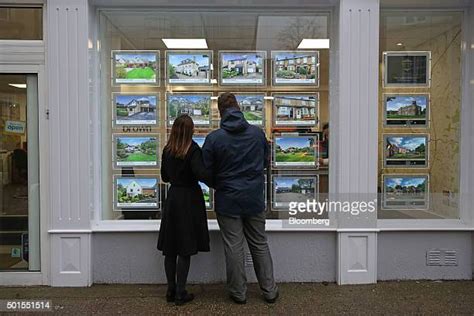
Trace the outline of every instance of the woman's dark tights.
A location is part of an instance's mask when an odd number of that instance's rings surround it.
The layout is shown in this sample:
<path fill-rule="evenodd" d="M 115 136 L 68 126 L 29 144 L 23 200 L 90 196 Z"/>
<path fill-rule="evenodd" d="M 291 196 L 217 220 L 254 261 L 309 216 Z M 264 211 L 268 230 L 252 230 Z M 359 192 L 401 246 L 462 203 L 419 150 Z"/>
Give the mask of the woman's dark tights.
<path fill-rule="evenodd" d="M 166 276 L 168 284 L 168 292 L 176 291 L 177 295 L 182 295 L 185 291 L 186 283 L 190 265 L 190 256 L 165 256 L 165 262 L 164 260 L 165 270 Z"/>

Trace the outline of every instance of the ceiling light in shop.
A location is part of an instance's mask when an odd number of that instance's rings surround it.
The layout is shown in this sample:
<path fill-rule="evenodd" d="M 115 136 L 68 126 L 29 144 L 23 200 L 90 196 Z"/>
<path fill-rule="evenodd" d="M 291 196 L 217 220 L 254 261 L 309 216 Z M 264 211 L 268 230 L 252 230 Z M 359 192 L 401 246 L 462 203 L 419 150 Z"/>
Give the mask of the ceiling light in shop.
<path fill-rule="evenodd" d="M 299 43 L 298 49 L 329 49 L 330 47 L 330 40 L 328 39 L 303 39 L 300 44 Z"/>
<path fill-rule="evenodd" d="M 10 83 L 7 85 L 14 87 L 22 89 L 26 89 L 27 87 L 27 85 L 25 84 L 18 84 Z"/>
<path fill-rule="evenodd" d="M 203 39 L 162 39 L 168 49 L 206 49 L 208 48 L 206 39 L 201 38 Z"/>

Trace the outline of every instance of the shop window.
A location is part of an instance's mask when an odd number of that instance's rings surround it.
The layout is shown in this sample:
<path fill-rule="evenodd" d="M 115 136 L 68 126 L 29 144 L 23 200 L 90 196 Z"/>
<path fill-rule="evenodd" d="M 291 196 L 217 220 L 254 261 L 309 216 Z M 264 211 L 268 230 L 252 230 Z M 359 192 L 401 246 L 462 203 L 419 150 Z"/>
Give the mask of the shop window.
<path fill-rule="evenodd" d="M 379 189 L 381 196 L 378 217 L 382 219 L 432 219 L 459 218 L 460 155 L 461 73 L 462 12 L 382 11 L 380 23 L 380 65 L 381 71 L 379 107 Z"/>
<path fill-rule="evenodd" d="M 43 39 L 43 21 L 42 8 L 12 7 L 0 7 L 0 40 L 39 40 Z"/>
<path fill-rule="evenodd" d="M 192 117 L 195 124 L 195 141 L 201 145 L 209 132 L 219 127 L 219 115 L 217 109 L 217 97 L 224 92 L 234 92 L 247 120 L 263 129 L 272 145 L 272 165 L 266 173 L 266 186 L 264 192 L 268 214 L 267 219 L 288 219 L 288 202 L 320 198 L 328 192 L 328 132 L 322 130 L 329 120 L 329 49 L 317 47 L 297 49 L 303 39 L 329 39 L 330 14 L 326 12 L 313 13 L 297 12 L 289 14 L 263 12 L 217 12 L 199 13 L 103 10 L 100 14 L 102 150 L 102 202 L 102 219 L 159 219 L 161 207 L 166 196 L 167 185 L 160 180 L 160 156 L 174 119 L 184 112 Z M 215 218 L 213 190 L 201 183 L 210 219 Z M 184 41 L 184 49 L 169 48 L 173 39 L 194 39 L 194 42 Z M 188 47 L 192 45 L 201 45 L 199 49 Z"/>
<path fill-rule="evenodd" d="M 33 74 L 0 73 L 0 217 L 0 271 L 40 271 L 40 243 L 39 176 L 39 165 L 38 110 L 38 91 L 37 76 Z"/>

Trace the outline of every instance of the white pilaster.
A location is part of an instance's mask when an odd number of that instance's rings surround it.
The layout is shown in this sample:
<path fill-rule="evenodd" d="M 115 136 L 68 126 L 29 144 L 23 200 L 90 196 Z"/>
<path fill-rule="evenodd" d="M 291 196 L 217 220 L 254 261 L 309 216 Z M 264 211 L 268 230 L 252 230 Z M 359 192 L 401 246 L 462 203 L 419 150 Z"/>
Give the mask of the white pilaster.
<path fill-rule="evenodd" d="M 91 249 L 90 224 L 89 170 L 90 166 L 89 112 L 88 57 L 88 0 L 47 0 L 47 21 L 46 36 L 47 48 L 48 90 L 50 137 L 50 159 L 51 241 L 51 286 L 87 286 L 91 284 L 91 264 L 90 253 Z"/>
<path fill-rule="evenodd" d="M 378 128 L 378 96 L 379 0 L 341 0 L 339 8 L 339 50 L 338 54 L 339 72 L 339 87 L 336 134 L 336 157 L 334 167 L 337 171 L 335 190 L 339 199 L 346 201 L 372 201 L 377 198 Z M 339 284 L 376 283 L 377 244 L 375 231 L 377 216 L 375 211 L 356 215 L 348 213 L 338 213 L 338 272 L 337 279 Z"/>

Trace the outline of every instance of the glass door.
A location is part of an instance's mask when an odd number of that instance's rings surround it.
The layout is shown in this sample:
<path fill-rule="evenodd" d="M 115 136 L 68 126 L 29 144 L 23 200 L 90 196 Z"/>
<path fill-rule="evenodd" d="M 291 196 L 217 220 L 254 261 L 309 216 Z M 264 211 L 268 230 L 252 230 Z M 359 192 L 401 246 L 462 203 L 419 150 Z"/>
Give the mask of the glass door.
<path fill-rule="evenodd" d="M 39 176 L 38 141 L 38 92 L 37 75 L 25 74 L 0 74 L 0 271 L 40 271 L 40 265 Z"/>

